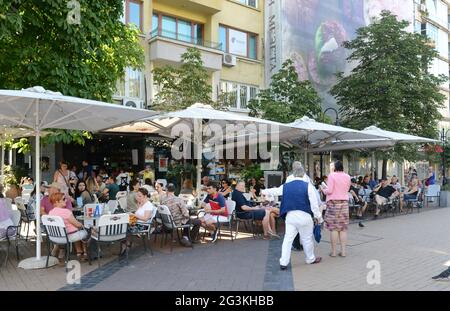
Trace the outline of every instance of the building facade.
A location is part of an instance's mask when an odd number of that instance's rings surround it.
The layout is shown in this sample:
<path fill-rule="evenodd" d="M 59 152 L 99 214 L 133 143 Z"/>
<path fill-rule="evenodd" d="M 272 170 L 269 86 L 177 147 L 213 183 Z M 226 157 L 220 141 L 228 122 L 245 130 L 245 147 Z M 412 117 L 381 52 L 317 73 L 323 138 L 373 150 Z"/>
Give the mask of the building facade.
<path fill-rule="evenodd" d="M 197 47 L 201 52 L 204 68 L 208 71 L 209 79 L 212 89 L 212 97 L 215 101 L 222 93 L 230 108 L 240 111 L 246 111 L 248 101 L 256 95 L 259 89 L 264 86 L 263 40 L 264 34 L 264 0 L 125 0 L 123 22 L 128 23 L 134 23 L 141 30 L 141 43 L 145 51 L 145 71 L 138 71 L 128 68 L 123 81 L 119 81 L 115 100 L 122 103 L 135 102 L 138 107 L 150 106 L 158 90 L 152 79 L 152 69 L 166 65 L 179 66 L 181 62 L 181 56 L 188 47 Z"/>
<path fill-rule="evenodd" d="M 439 54 L 429 69 L 432 74 L 449 76 L 449 2 L 445 0 L 332 0 L 328 1 L 308 0 L 272 0 L 266 2 L 265 14 L 266 34 L 265 42 L 266 50 L 265 64 L 266 68 L 266 86 L 270 83 L 271 76 L 279 70 L 283 61 L 289 58 L 293 61 L 300 79 L 311 81 L 323 100 L 323 109 L 331 107 L 337 109 L 336 101 L 328 92 L 336 82 L 336 72 L 343 72 L 348 75 L 354 65 L 345 61 L 350 52 L 342 47 L 343 42 L 353 39 L 356 35 L 356 29 L 370 24 L 379 15 L 382 10 L 388 10 L 394 13 L 399 19 L 408 21 L 410 25 L 408 30 L 422 33 L 427 35 Z M 379 167 L 378 177 L 381 173 L 381 165 L 374 164 L 374 159 L 363 159 L 356 157 L 343 159 L 352 174 L 363 174 L 371 169 L 374 165 Z M 447 98 L 441 111 L 442 119 L 439 126 L 449 128 L 449 81 L 441 85 L 441 91 Z M 388 175 L 401 175 L 402 166 L 393 162 L 388 164 Z M 309 165 L 318 166 L 309 160 Z M 334 119 L 335 115 L 329 115 Z"/>

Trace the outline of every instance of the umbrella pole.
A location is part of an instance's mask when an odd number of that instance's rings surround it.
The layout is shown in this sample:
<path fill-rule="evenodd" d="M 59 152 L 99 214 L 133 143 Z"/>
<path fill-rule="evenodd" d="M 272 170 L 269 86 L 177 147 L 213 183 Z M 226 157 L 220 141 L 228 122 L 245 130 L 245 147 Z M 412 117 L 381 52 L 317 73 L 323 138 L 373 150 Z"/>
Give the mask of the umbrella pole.
<path fill-rule="evenodd" d="M 201 183 L 202 161 L 202 143 L 203 145 L 202 138 L 202 120 L 200 119 L 194 119 L 194 128 L 195 146 L 197 162 L 197 179 L 196 183 L 197 195 L 198 199 L 200 199 L 201 193 Z"/>
<path fill-rule="evenodd" d="M 2 143 L 1 152 L 1 178 L 0 182 L 3 183 L 4 177 L 4 170 L 5 150 L 4 146 L 5 142 L 4 141 L 0 142 Z"/>
<path fill-rule="evenodd" d="M 36 231 L 37 235 L 36 242 L 36 259 L 39 260 L 41 259 L 41 241 L 40 218 L 40 132 L 38 131 L 36 132 L 35 161 L 35 168 L 36 180 L 35 184 L 36 190 L 36 209 L 35 213 L 36 217 Z"/>

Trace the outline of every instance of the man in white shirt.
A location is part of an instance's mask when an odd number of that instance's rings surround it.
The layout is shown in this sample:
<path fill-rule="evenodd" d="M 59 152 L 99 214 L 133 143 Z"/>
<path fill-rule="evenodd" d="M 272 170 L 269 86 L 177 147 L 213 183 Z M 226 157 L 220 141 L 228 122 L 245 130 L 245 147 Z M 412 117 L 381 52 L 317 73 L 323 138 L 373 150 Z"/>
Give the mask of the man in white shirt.
<path fill-rule="evenodd" d="M 301 163 L 296 161 L 292 167 L 292 176 L 288 177 L 287 182 L 283 185 L 277 188 L 261 190 L 264 195 L 274 195 L 278 196 L 282 195 L 282 199 L 280 213 L 280 217 L 286 217 L 286 225 L 285 234 L 282 247 L 282 252 L 280 260 L 280 269 L 285 270 L 290 261 L 291 249 L 291 245 L 298 232 L 305 252 L 305 257 L 306 263 L 311 264 L 320 263 L 321 257 L 315 257 L 314 252 L 314 242 L 313 231 L 314 225 L 312 215 L 318 223 L 322 223 L 323 221 L 315 190 L 310 182 L 305 182 L 305 171 Z"/>

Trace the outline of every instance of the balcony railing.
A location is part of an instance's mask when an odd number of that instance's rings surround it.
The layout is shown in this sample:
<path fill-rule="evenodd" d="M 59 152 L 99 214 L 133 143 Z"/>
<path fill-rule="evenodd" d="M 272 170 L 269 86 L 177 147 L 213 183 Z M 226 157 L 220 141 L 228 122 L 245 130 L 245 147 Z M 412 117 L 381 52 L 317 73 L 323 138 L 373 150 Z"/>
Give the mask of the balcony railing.
<path fill-rule="evenodd" d="M 170 39 L 199 46 L 215 49 L 220 50 L 222 50 L 222 44 L 220 43 L 210 41 L 195 37 L 189 36 L 182 34 L 162 29 L 154 29 L 150 34 L 150 38 L 158 37 Z"/>

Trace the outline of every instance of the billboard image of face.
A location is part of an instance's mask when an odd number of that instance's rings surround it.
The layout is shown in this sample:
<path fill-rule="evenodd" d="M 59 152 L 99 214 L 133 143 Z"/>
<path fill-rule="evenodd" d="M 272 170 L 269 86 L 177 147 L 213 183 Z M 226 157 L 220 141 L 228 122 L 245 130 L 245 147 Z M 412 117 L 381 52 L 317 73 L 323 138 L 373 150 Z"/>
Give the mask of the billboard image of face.
<path fill-rule="evenodd" d="M 413 1 L 408 0 L 289 0 L 281 0 L 282 40 L 282 61 L 288 58 L 292 58 L 300 80 L 310 80 L 327 103 L 333 100 L 327 91 L 337 82 L 336 73 L 340 72 L 349 73 L 352 67 L 346 60 L 350 52 L 343 47 L 343 42 L 355 38 L 357 29 L 370 23 L 378 16 L 383 9 L 390 10 L 400 18 L 413 22 Z"/>

